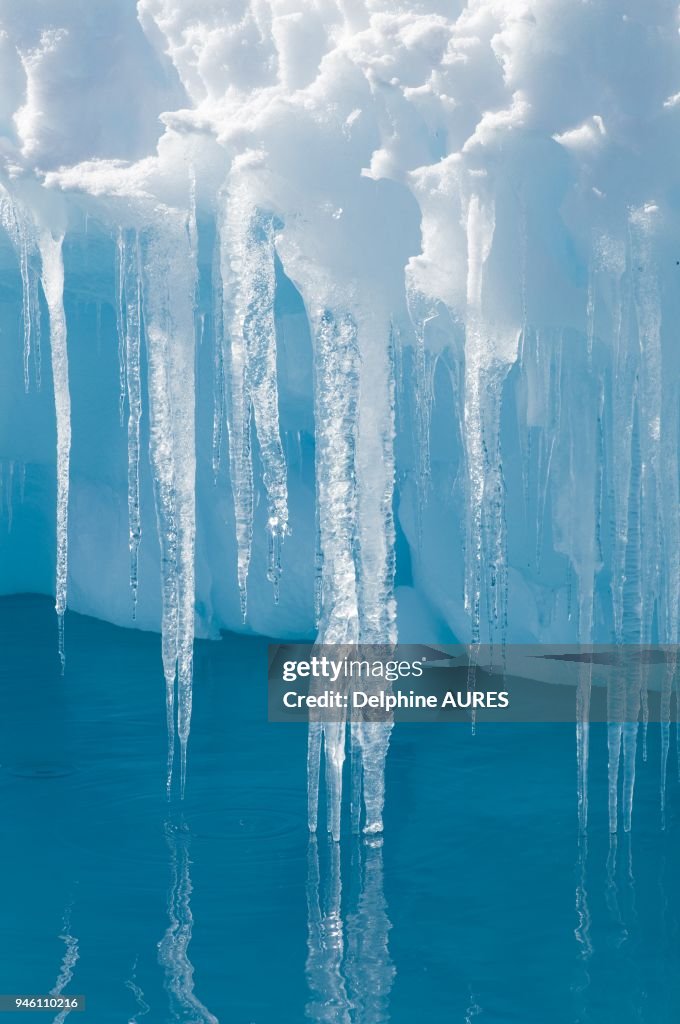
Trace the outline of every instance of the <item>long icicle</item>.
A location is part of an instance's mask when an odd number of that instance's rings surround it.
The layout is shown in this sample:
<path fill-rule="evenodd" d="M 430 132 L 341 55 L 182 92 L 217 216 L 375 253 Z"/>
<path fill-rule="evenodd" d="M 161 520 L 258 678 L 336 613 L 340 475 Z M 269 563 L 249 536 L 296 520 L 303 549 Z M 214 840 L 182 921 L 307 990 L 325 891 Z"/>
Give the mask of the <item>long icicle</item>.
<path fill-rule="evenodd" d="M 183 796 L 186 776 L 186 759 L 192 707 L 195 572 L 195 420 L 194 375 L 195 343 L 194 330 L 195 248 L 185 215 L 166 209 L 163 221 L 146 228 L 143 238 L 144 252 L 143 303 L 147 345 L 151 460 L 154 476 L 155 496 L 161 554 L 162 594 L 162 645 L 166 692 L 168 729 L 168 792 L 172 783 L 175 737 L 175 679 L 177 683 L 177 733 L 180 744 L 180 791 Z"/>
<path fill-rule="evenodd" d="M 57 507 L 56 608 L 58 619 L 59 641 L 59 653 L 63 672 L 65 663 L 64 634 L 64 617 L 67 599 L 69 471 L 71 438 L 71 409 L 69 383 L 66 321 L 64 307 L 64 272 L 62 248 L 63 236 L 54 237 L 48 230 L 40 234 L 38 243 L 42 261 L 42 283 L 49 315 L 51 356 L 57 431 Z"/>
<path fill-rule="evenodd" d="M 378 317 L 363 316 L 359 324 L 358 340 L 361 360 L 356 447 L 359 633 L 360 643 L 381 645 L 385 651 L 397 641 L 396 606 L 394 595 L 395 551 L 395 530 L 393 512 L 394 476 L 395 472 L 394 449 L 395 412 L 394 373 L 391 327 Z M 361 758 L 354 758 L 355 770 L 360 772 L 365 814 L 364 833 L 382 832 L 385 788 L 385 766 L 392 728 L 392 720 L 380 722 L 358 721 L 351 723 L 352 741 L 360 746 Z"/>
<path fill-rule="evenodd" d="M 230 330 L 229 345 L 225 347 L 228 409 L 227 423 L 229 466 L 234 507 L 237 554 L 237 575 L 241 613 L 244 623 L 247 615 L 247 588 L 252 546 L 254 503 L 252 455 L 251 444 L 251 404 L 246 385 L 246 364 L 245 345 L 241 329 L 232 332 L 232 326 L 237 323 L 234 296 L 235 287 L 233 277 L 231 245 L 228 218 L 223 202 L 219 225 L 220 267 L 222 282 L 223 311 L 222 318 L 224 328 Z"/>
<path fill-rule="evenodd" d="M 268 576 L 273 585 L 277 602 L 280 571 L 280 547 L 288 528 L 286 465 L 279 430 L 275 319 L 274 314 L 275 274 L 274 219 L 252 206 L 246 186 L 240 185 L 228 191 L 221 233 L 225 246 L 222 263 L 225 298 L 229 292 L 224 321 L 230 330 L 232 374 L 232 417 L 241 420 L 233 423 L 235 434 L 235 451 L 232 459 L 230 429 L 230 460 L 237 473 L 234 492 L 239 552 L 239 584 L 244 602 L 252 536 L 252 496 L 249 492 L 248 477 L 252 477 L 252 458 L 250 452 L 250 415 L 252 411 L 261 461 L 268 508 L 267 526 L 269 550 Z"/>
<path fill-rule="evenodd" d="M 325 309 L 314 322 L 315 348 L 315 412 L 317 504 L 319 521 L 320 583 L 320 604 L 319 643 L 346 644 L 356 643 L 359 635 L 357 577 L 354 559 L 354 547 L 357 525 L 355 466 L 354 462 L 358 398 L 359 355 L 355 322 L 349 314 L 337 315 Z M 327 827 L 334 840 L 339 840 L 342 791 L 342 773 L 345 755 L 346 723 L 329 723 L 310 721 L 308 739 L 308 815 L 310 831 L 315 832 L 317 825 L 321 745 L 323 739 L 327 796 Z"/>
<path fill-rule="evenodd" d="M 36 388 L 40 390 L 41 381 L 40 324 L 40 315 L 35 227 L 30 216 L 20 203 L 15 200 L 4 187 L 0 184 L 0 225 L 9 235 L 18 258 L 22 290 L 23 375 L 24 379 L 24 389 L 27 394 L 30 388 L 30 362 L 33 354 Z"/>
<path fill-rule="evenodd" d="M 138 556 L 141 537 L 141 524 L 139 483 L 140 423 L 142 412 L 140 366 L 141 346 L 141 274 L 138 236 L 135 231 L 131 239 L 122 240 L 122 293 L 124 304 L 124 317 L 125 375 L 129 406 L 128 423 L 128 509 L 130 565 L 130 583 L 133 606 L 133 619 L 136 618 L 138 583 Z"/>

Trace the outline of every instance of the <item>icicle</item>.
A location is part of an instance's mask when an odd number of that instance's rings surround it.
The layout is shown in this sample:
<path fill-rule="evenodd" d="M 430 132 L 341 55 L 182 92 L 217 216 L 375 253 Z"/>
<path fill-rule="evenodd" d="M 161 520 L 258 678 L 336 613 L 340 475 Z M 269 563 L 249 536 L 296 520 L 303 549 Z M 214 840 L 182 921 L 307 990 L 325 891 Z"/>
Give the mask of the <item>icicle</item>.
<path fill-rule="evenodd" d="M 146 331 L 148 370 L 150 445 L 161 556 L 162 590 L 162 644 L 169 740 L 168 753 L 168 792 L 172 781 L 175 735 L 175 677 L 177 681 L 177 731 L 181 747 L 180 791 L 183 796 L 186 773 L 186 759 L 192 704 L 194 618 L 195 484 L 196 467 L 195 444 L 194 330 L 195 252 L 185 218 L 178 211 L 166 209 L 160 222 L 148 227 L 143 234 L 143 306 Z"/>
<path fill-rule="evenodd" d="M 637 742 L 639 726 L 637 721 L 624 723 L 623 736 L 623 749 L 624 765 L 622 798 L 623 804 L 623 824 L 625 833 L 631 830 L 636 767 L 636 760 Z"/>
<path fill-rule="evenodd" d="M 310 721 L 308 729 L 307 771 L 308 819 L 308 828 L 311 833 L 316 833 L 318 824 L 319 785 L 320 781 L 321 747 L 323 739 L 323 724 L 316 721 Z"/>
<path fill-rule="evenodd" d="M 124 422 L 124 410 L 127 384 L 126 357 L 126 321 L 125 278 L 126 246 L 123 228 L 119 228 L 117 237 L 116 262 L 116 316 L 118 347 L 119 375 L 119 416 L 121 428 Z M 98 308 L 98 337 L 99 335 L 99 305 Z"/>
<path fill-rule="evenodd" d="M 320 619 L 319 642 L 337 644 L 389 644 L 396 641 L 395 604 L 392 592 L 394 567 L 394 526 L 392 517 L 394 402 L 393 366 L 389 344 L 362 348 L 354 317 L 325 310 L 315 322 L 315 400 Z M 350 732 L 352 756 L 352 828 L 359 829 L 361 789 L 366 816 L 364 832 L 381 831 L 384 796 L 384 766 L 392 723 L 352 722 Z M 347 729 L 345 723 L 310 723 L 308 761 L 309 829 L 316 830 L 321 746 L 323 738 L 327 795 L 327 827 L 334 839 L 339 840 L 343 769 Z M 360 389 L 359 365 L 371 385 Z M 367 339 L 377 335 L 364 320 Z"/>
<path fill-rule="evenodd" d="M 394 574 L 394 524 L 392 507 L 394 487 L 394 380 L 391 330 L 387 333 L 380 321 L 367 318 L 361 322 L 358 336 L 361 366 L 356 443 L 356 487 L 358 546 L 358 596 L 361 643 L 388 644 L 396 642 L 396 603 L 393 596 Z"/>
<path fill-rule="evenodd" d="M 618 721 L 608 723 L 607 729 L 608 743 L 608 796 L 609 830 L 611 834 L 616 833 L 618 826 L 618 783 L 622 734 L 622 723 Z"/>
<path fill-rule="evenodd" d="M 359 742 L 357 728 L 350 728 L 350 749 L 351 753 L 350 764 L 351 795 L 350 800 L 350 820 L 352 833 L 357 835 L 360 831 L 361 815 L 361 804 L 363 781 L 362 749 Z"/>
<path fill-rule="evenodd" d="M 219 238 L 217 238 L 213 254 L 212 277 L 212 293 L 213 297 L 212 318 L 214 352 L 213 417 L 212 446 L 212 461 L 213 475 L 216 482 L 220 470 L 224 420 L 226 414 L 223 301 L 222 281 L 220 270 L 220 253 Z"/>
<path fill-rule="evenodd" d="M 666 791 L 670 737 L 671 704 L 674 679 L 677 667 L 677 652 L 674 647 L 666 651 L 666 660 L 661 692 L 660 723 L 661 742 L 660 763 L 660 817 L 662 830 L 666 829 Z"/>
<path fill-rule="evenodd" d="M 416 380 L 415 385 L 416 419 L 419 513 L 420 517 L 419 532 L 422 527 L 422 517 L 431 484 L 430 438 L 432 407 L 434 396 L 434 373 L 435 363 L 427 349 L 425 339 L 427 324 L 437 316 L 431 304 L 417 291 L 407 290 L 407 298 L 410 316 L 415 332 L 415 366 Z"/>
<path fill-rule="evenodd" d="M 23 370 L 24 388 L 27 394 L 30 388 L 30 361 L 33 353 L 35 368 L 36 387 L 40 391 L 40 311 L 38 291 L 38 275 L 35 265 L 36 257 L 35 228 L 30 217 L 20 204 L 15 201 L 1 184 L 0 186 L 0 224 L 8 234 L 17 254 L 22 287 Z"/>
<path fill-rule="evenodd" d="M 141 344 L 141 276 L 139 242 L 135 232 L 131 239 L 126 239 L 121 231 L 119 238 L 119 256 L 121 263 L 121 288 L 120 292 L 125 371 L 125 381 L 128 397 L 128 509 L 130 565 L 130 583 L 133 607 L 133 619 L 136 618 L 138 583 L 138 555 L 141 538 L 141 520 L 139 487 L 140 423 L 142 411 L 140 366 Z"/>
<path fill-rule="evenodd" d="M 242 431 L 248 430 L 251 408 L 263 471 L 263 479 L 268 505 L 268 577 L 272 583 L 277 602 L 280 571 L 280 546 L 288 528 L 286 468 L 279 430 L 275 319 L 274 314 L 275 274 L 274 225 L 272 217 L 261 213 L 251 206 L 247 190 L 237 186 L 229 192 L 223 227 L 227 252 L 229 283 L 232 293 L 228 319 L 232 348 L 232 360 L 240 377 L 239 362 L 243 361 L 242 382 L 234 380 L 237 390 L 243 385 L 248 412 L 244 411 Z M 246 561 L 245 570 L 240 569 L 239 585 L 244 593 L 252 532 L 252 509 L 239 510 L 237 501 L 237 525 L 240 511 L 246 514 L 244 537 L 240 544 L 240 560 Z M 236 440 L 249 460 L 249 437 L 247 447 L 237 435 Z M 248 474 L 248 466 L 239 466 L 241 476 Z"/>
<path fill-rule="evenodd" d="M 586 311 L 586 328 L 587 350 L 588 361 L 592 358 L 595 326 L 595 273 L 591 262 L 588 274 L 587 300 Z"/>
<path fill-rule="evenodd" d="M 226 351 L 227 358 L 228 402 L 228 445 L 230 476 L 234 504 L 237 553 L 237 574 L 242 618 L 245 623 L 247 611 L 247 583 L 251 557 L 254 507 L 252 453 L 251 448 L 251 403 L 246 386 L 246 362 L 245 345 L 241 327 L 238 323 L 232 284 L 232 261 L 231 242 L 227 215 L 223 214 L 219 226 L 220 261 L 223 301 L 223 324 L 230 329 L 230 341 Z"/>
<path fill-rule="evenodd" d="M 24 343 L 23 352 L 24 390 L 28 394 L 30 386 L 30 367 L 32 324 L 31 291 L 29 276 L 29 243 L 25 225 L 18 225 L 19 233 L 19 247 L 20 269 L 22 284 L 22 307 Z"/>
<path fill-rule="evenodd" d="M 320 616 L 319 643 L 342 644 L 356 642 L 359 631 L 357 581 L 354 553 L 356 529 L 356 486 L 354 463 L 358 400 L 358 349 L 355 323 L 349 315 L 339 318 L 329 311 L 324 311 L 315 325 L 315 415 L 317 507 L 320 563 L 319 594 Z M 317 823 L 321 742 L 324 746 L 327 799 L 327 827 L 335 840 L 339 840 L 342 791 L 342 767 L 344 762 L 346 723 L 324 723 L 310 722 L 308 742 L 308 798 L 310 831 L 315 831 Z"/>
<path fill-rule="evenodd" d="M 327 722 L 323 723 L 324 753 L 325 757 L 324 766 L 326 784 L 327 830 L 335 842 L 340 840 L 343 770 L 345 757 L 346 737 L 346 722 Z"/>
<path fill-rule="evenodd" d="M 385 329 L 379 319 L 365 316 L 360 323 L 358 336 L 361 364 L 355 458 L 358 549 L 357 568 L 357 592 L 359 616 L 359 637 L 362 644 L 380 644 L 386 652 L 397 641 L 396 604 L 394 597 L 395 533 L 392 507 L 394 486 L 394 386 L 393 337 L 391 328 L 382 345 L 377 343 Z M 369 834 L 382 832 L 385 788 L 385 765 L 392 727 L 392 721 L 374 722 L 358 721 L 351 724 L 352 740 L 361 750 L 361 776 L 365 817 L 364 832 Z"/>
<path fill-rule="evenodd" d="M 592 665 L 590 661 L 579 663 L 576 705 L 577 781 L 578 820 L 581 833 L 585 833 L 587 829 L 588 817 L 588 777 L 589 755 L 590 721 L 590 703 L 592 683 Z"/>
<path fill-rule="evenodd" d="M 661 484 L 661 427 L 663 383 L 661 352 L 661 302 L 653 246 L 658 210 L 654 205 L 648 205 L 632 212 L 630 219 L 631 257 L 633 265 L 634 297 L 640 352 L 640 396 L 639 401 L 641 472 L 641 498 L 640 515 L 642 607 L 640 615 L 642 642 L 650 643 L 652 623 L 657 596 L 661 590 L 659 575 L 661 560 L 661 521 L 662 507 Z"/>
<path fill-rule="evenodd" d="M 618 785 L 621 756 L 623 751 L 622 811 L 624 832 L 631 829 L 636 767 L 637 739 L 639 727 L 640 699 L 642 679 L 642 665 L 628 654 L 625 647 L 621 647 L 616 673 L 609 684 L 607 698 L 608 720 L 608 755 L 609 827 L 610 833 L 616 833 L 618 826 Z"/>
<path fill-rule="evenodd" d="M 464 431 L 468 481 L 468 516 L 466 532 L 465 606 L 470 616 L 472 644 L 479 644 L 481 637 L 481 602 L 483 589 L 486 597 L 489 636 L 492 640 L 498 628 L 503 643 L 505 635 L 507 584 L 505 541 L 504 483 L 500 454 L 500 416 L 502 385 L 508 370 L 508 363 L 494 356 L 493 335 L 482 314 L 482 286 L 484 265 L 490 253 L 495 227 L 495 214 L 492 202 L 485 204 L 474 194 L 468 203 L 467 226 L 468 258 L 466 332 L 465 336 Z"/>
<path fill-rule="evenodd" d="M 356 642 L 359 633 L 357 579 L 354 558 L 354 545 L 357 526 L 356 487 L 354 464 L 359 387 L 359 356 L 355 323 L 350 316 L 338 318 L 327 310 L 319 317 L 315 332 L 315 419 L 317 507 L 319 522 L 319 548 L 321 559 L 321 620 L 319 638 L 321 643 L 338 644 Z"/>
<path fill-rule="evenodd" d="M 67 332 L 63 298 L 64 282 L 64 271 L 62 251 L 63 235 L 55 238 L 46 230 L 39 237 L 39 247 L 42 260 L 42 284 L 49 315 L 51 355 L 57 430 L 57 514 L 56 605 L 59 635 L 59 654 L 63 671 L 65 663 L 64 634 L 64 618 L 67 597 L 69 469 L 71 440 L 70 401 L 67 344 Z"/>

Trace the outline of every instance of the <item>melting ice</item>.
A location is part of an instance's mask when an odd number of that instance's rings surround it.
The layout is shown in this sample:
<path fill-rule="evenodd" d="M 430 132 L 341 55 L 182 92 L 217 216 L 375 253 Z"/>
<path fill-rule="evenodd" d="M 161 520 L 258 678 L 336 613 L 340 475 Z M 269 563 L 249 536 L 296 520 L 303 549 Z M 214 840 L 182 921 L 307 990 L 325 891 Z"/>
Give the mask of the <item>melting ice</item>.
<path fill-rule="evenodd" d="M 677 10 L 663 0 L 405 2 L 269 0 L 231 5 L 171 0 L 56 0 L 39 8 L 7 2 L 0 7 L 0 221 L 4 230 L 0 318 L 5 387 L 1 458 L 25 466 L 25 498 L 11 538 L 0 538 L 0 580 L 4 590 L 54 592 L 64 657 L 64 614 L 67 606 L 125 625 L 161 629 L 169 730 L 169 786 L 177 738 L 183 789 L 191 715 L 193 638 L 227 628 L 346 644 L 396 641 L 678 643 L 680 530 L 677 309 L 680 262 L 674 158 L 679 106 Z M 380 829 L 389 726 L 355 726 L 350 736 L 354 824 L 363 784 L 364 827 Z M 316 823 L 321 752 L 325 750 L 330 830 L 338 835 L 346 727 L 315 725 L 309 730 L 310 824 Z M 620 750 L 624 760 L 624 822 L 630 823 L 636 727 L 610 734 L 613 826 Z M 588 710 L 591 681 L 585 668 L 578 686 L 579 815 L 587 820 Z M 50 367 L 40 358 L 49 335 Z"/>

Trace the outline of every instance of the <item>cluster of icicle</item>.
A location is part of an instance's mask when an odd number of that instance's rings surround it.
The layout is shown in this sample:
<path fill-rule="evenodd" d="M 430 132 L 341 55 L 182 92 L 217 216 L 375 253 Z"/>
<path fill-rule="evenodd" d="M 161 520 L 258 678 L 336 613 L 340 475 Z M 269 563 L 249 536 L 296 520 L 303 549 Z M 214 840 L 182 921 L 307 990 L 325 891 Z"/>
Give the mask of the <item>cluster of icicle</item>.
<path fill-rule="evenodd" d="M 141 537 L 139 474 L 141 420 L 143 408 L 141 358 L 146 351 L 150 456 L 161 559 L 162 617 L 162 658 L 165 677 L 168 737 L 167 791 L 172 787 L 176 737 L 180 748 L 180 792 L 184 794 L 192 702 L 194 624 L 196 499 L 195 376 L 197 253 L 196 211 L 192 193 L 186 211 L 164 207 L 134 218 L 135 226 L 120 226 L 116 233 L 116 314 L 118 335 L 121 425 L 127 419 L 130 584 L 134 618 L 138 585 L 138 555 Z M 251 424 L 254 420 L 269 505 L 270 581 L 278 588 L 281 543 L 288 526 L 286 472 L 279 431 L 274 316 L 274 255 L 272 219 L 253 208 L 245 209 L 236 196 L 220 222 L 216 250 L 215 306 L 217 387 L 215 459 L 219 459 L 222 418 L 226 416 L 238 546 L 238 582 L 245 621 L 254 505 Z M 64 618 L 67 602 L 69 465 L 71 433 L 66 319 L 64 309 L 63 233 L 55 236 L 23 202 L 4 190 L 0 194 L 0 221 L 18 253 L 23 289 L 25 387 L 29 389 L 32 352 L 36 367 L 36 385 L 40 387 L 40 280 L 48 315 L 57 430 L 57 559 L 55 588 L 62 670 L 65 661 Z"/>
<path fill-rule="evenodd" d="M 133 615 L 136 607 L 141 529 L 139 471 L 142 408 L 141 357 L 146 351 L 150 456 L 161 559 L 162 615 L 162 656 L 166 687 L 168 742 L 167 786 L 171 792 L 177 738 L 180 751 L 180 792 L 184 793 L 192 701 L 194 623 L 196 499 L 195 377 L 197 254 L 196 210 L 191 187 L 185 211 L 162 206 L 149 211 L 136 202 L 132 224 L 116 229 L 116 312 L 118 339 L 121 425 L 127 418 L 130 581 Z M 396 607 L 392 592 L 394 569 L 393 483 L 394 389 L 389 325 L 377 346 L 374 337 L 384 326 L 373 317 L 330 306 L 321 307 L 312 324 L 316 345 L 315 411 L 318 506 L 317 610 L 320 640 L 325 643 L 395 643 Z M 238 588 L 245 622 L 255 496 L 251 437 L 256 437 L 268 510 L 269 578 L 278 595 L 281 545 L 288 529 L 286 468 L 279 429 L 274 308 L 275 272 L 274 218 L 253 203 L 247 190 L 237 184 L 219 196 L 212 288 L 216 383 L 212 462 L 217 472 L 225 424 L 236 527 Z M 26 387 L 31 348 L 39 344 L 40 306 L 36 278 L 41 280 L 49 321 L 57 426 L 57 553 L 56 606 L 59 622 L 59 654 L 64 663 L 64 616 L 67 598 L 70 407 L 64 295 L 63 234 L 55 238 L 26 205 L 5 191 L 2 200 L 2 221 L 19 255 L 24 291 Z M 354 823 L 358 829 L 362 780 L 368 833 L 382 830 L 384 767 L 391 726 L 367 723 L 351 725 Z M 309 730 L 309 822 L 316 829 L 321 746 L 325 746 L 329 831 L 339 839 L 346 727 L 314 723 Z M 360 388 L 360 371 L 377 386 Z"/>
<path fill-rule="evenodd" d="M 602 566 L 602 510 L 606 499 L 613 520 L 609 559 L 616 642 L 622 643 L 679 642 L 680 504 L 678 500 L 678 407 L 662 380 L 659 286 L 655 268 L 656 208 L 630 211 L 627 244 L 599 238 L 594 246 L 583 353 L 567 347 L 560 332 L 520 325 L 505 357 L 489 342 L 494 330 L 485 320 L 481 286 L 494 235 L 494 204 L 474 194 L 466 202 L 467 295 L 458 414 L 466 471 L 465 599 L 473 648 L 483 633 L 503 645 L 508 587 L 503 473 L 500 438 L 501 403 L 511 368 L 517 365 L 522 458 L 527 510 L 533 514 L 538 559 L 550 491 L 555 544 L 571 561 L 577 584 L 578 633 L 583 644 L 593 641 L 596 577 Z M 197 229 L 192 189 L 186 210 L 158 206 L 115 234 L 121 421 L 127 418 L 130 582 L 134 607 L 141 528 L 139 483 L 142 353 L 147 359 L 149 437 L 162 572 L 162 645 L 169 737 L 168 788 L 172 781 L 176 736 L 181 750 L 180 789 L 184 790 L 192 702 L 196 460 L 194 371 L 196 339 Z M 391 323 L 360 302 L 343 308 L 332 295 L 308 309 L 314 344 L 318 545 L 316 595 L 319 642 L 330 644 L 393 644 L 397 637 L 394 593 L 395 361 Z M 286 467 L 279 429 L 274 308 L 276 220 L 238 186 L 219 196 L 213 275 L 216 390 L 213 441 L 216 468 L 226 425 L 238 555 L 237 578 L 245 618 L 256 487 L 253 475 L 252 436 L 257 439 L 268 511 L 269 579 L 278 589 L 281 545 L 288 529 Z M 62 242 L 24 204 L 5 191 L 0 198 L 0 220 L 16 248 L 23 286 L 24 386 L 40 385 L 40 288 L 48 315 L 57 430 L 57 553 L 55 590 L 62 661 L 64 656 L 63 622 L 67 599 L 70 408 Z M 343 768 L 348 737 L 351 754 L 351 825 L 359 830 L 363 803 L 365 831 L 381 831 L 389 723 L 311 723 L 308 748 L 309 828 L 316 830 L 322 749 L 325 757 L 328 831 L 340 836 Z M 406 281 L 415 339 L 415 383 L 422 499 L 427 500 L 433 357 L 426 344 L 433 303 L 410 283 Z M 619 765 L 623 749 L 623 828 L 631 823 L 639 710 L 646 717 L 644 667 L 638 688 L 624 687 L 642 704 L 612 716 L 632 724 L 610 726 L 610 828 L 616 830 Z M 584 663 L 578 689 L 577 733 L 579 821 L 586 828 L 591 673 Z M 593 342 L 596 316 L 611 334 L 609 364 L 598 367 Z M 671 664 L 664 694 L 663 755 L 665 777 L 674 668 Z M 596 310 L 596 296 L 607 295 L 606 310 Z"/>

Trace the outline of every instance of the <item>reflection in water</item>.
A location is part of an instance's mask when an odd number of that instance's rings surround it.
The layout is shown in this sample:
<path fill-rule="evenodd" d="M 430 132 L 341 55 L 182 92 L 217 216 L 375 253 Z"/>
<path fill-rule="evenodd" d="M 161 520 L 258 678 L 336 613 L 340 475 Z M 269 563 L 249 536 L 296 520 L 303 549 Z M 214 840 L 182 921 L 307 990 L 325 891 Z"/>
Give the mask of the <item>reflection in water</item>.
<path fill-rule="evenodd" d="M 621 912 L 617 879 L 617 863 L 618 839 L 615 834 L 610 836 L 609 848 L 606 867 L 605 899 L 610 921 L 613 926 L 614 943 L 616 948 L 620 948 L 628 939 L 628 931 L 623 916 Z"/>
<path fill-rule="evenodd" d="M 132 970 L 130 979 L 125 982 L 125 986 L 133 993 L 138 1009 L 133 1016 L 128 1019 L 128 1024 L 138 1024 L 139 1019 L 150 1012 L 150 1007 L 144 998 L 144 992 L 137 983 L 137 961 L 135 960 Z"/>
<path fill-rule="evenodd" d="M 587 961 L 592 954 L 591 929 L 591 919 L 586 881 L 587 859 L 587 840 L 586 836 L 579 836 L 578 846 L 576 900 L 575 900 L 577 919 L 577 926 L 574 933 L 579 947 L 579 956 L 581 960 Z"/>
<path fill-rule="evenodd" d="M 471 991 L 468 1005 L 466 1009 L 463 1024 L 474 1024 L 474 1019 L 482 1013 L 482 1007 L 477 1002 L 472 992 Z"/>
<path fill-rule="evenodd" d="M 308 955 L 306 969 L 308 983 L 311 991 L 317 998 L 310 1000 L 306 1008 L 306 1016 L 313 1020 L 350 1024 L 349 1003 L 346 987 L 341 968 L 344 954 L 344 941 L 341 903 L 340 845 L 334 842 L 328 843 L 329 861 L 325 888 L 326 892 L 325 906 L 322 911 L 320 869 L 317 838 L 314 834 L 309 839 L 308 856 L 307 903 L 308 911 Z"/>
<path fill-rule="evenodd" d="M 375 1024 L 389 1020 L 388 1002 L 396 971 L 391 962 L 388 949 L 388 933 L 391 927 L 384 895 L 382 850 L 382 838 L 373 838 L 355 842 L 352 849 L 353 873 L 358 882 L 358 899 L 355 911 L 346 917 L 347 953 L 345 968 L 354 1021 Z"/>
<path fill-rule="evenodd" d="M 60 996 L 73 977 L 74 970 L 79 958 L 79 946 L 77 938 L 71 934 L 71 916 L 72 902 L 65 911 L 63 921 L 63 932 L 59 937 L 65 944 L 65 951 L 63 956 L 59 973 L 55 985 L 50 991 L 49 996 Z M 62 1010 L 54 1019 L 54 1024 L 62 1024 L 70 1010 Z"/>
<path fill-rule="evenodd" d="M 351 883 L 347 901 L 351 907 L 343 919 L 340 845 L 329 840 L 326 847 L 327 859 L 321 876 L 318 840 L 313 836 L 309 840 L 307 894 L 308 920 L 308 954 L 306 968 L 307 979 L 312 995 L 306 1006 L 306 1015 L 310 1020 L 340 1024 L 383 1024 L 389 1020 L 389 998 L 396 972 L 389 955 L 388 934 L 391 927 L 383 887 L 382 839 L 354 837 L 352 848 Z"/>
<path fill-rule="evenodd" d="M 578 971 L 572 990 L 575 997 L 575 1023 L 605 1020 L 598 1015 L 602 999 L 602 980 L 609 970 L 616 979 L 616 992 L 605 991 L 605 999 L 615 998 L 622 1007 L 636 1008 L 633 1019 L 656 1024 L 661 1018 L 646 1015 L 644 1008 L 650 1000 L 647 970 L 640 952 L 640 937 L 646 928 L 638 908 L 638 896 L 633 864 L 633 833 L 627 832 L 621 840 L 616 834 L 610 834 L 605 864 L 589 862 L 586 836 L 580 838 L 578 851 L 576 897 L 577 926 L 574 931 L 578 950 Z M 665 949 L 669 936 L 669 906 L 664 874 L 665 858 L 662 854 L 657 882 L 659 897 L 657 937 L 660 951 Z M 599 885 L 595 882 L 595 914 L 591 915 L 586 879 L 595 877 L 604 866 L 603 905 L 599 903 Z M 644 917 L 656 920 L 657 909 L 647 901 L 643 909 Z"/>
<path fill-rule="evenodd" d="M 576 869 L 576 885 L 575 904 L 577 924 L 574 931 L 578 952 L 577 957 L 578 975 L 572 989 L 576 1000 L 575 1009 L 575 1023 L 579 1024 L 588 1020 L 587 1007 L 587 994 L 591 981 L 589 962 L 593 952 L 591 936 L 591 916 L 587 885 L 587 859 L 588 855 L 587 836 L 581 832 L 578 841 L 578 853 Z"/>
<path fill-rule="evenodd" d="M 192 889 L 190 871 L 188 827 L 182 823 L 177 825 L 166 821 L 165 833 L 170 853 L 171 884 L 168 896 L 168 908 L 169 925 L 158 947 L 158 959 L 165 972 L 165 987 L 168 992 L 173 1019 L 193 1024 L 219 1024 L 218 1020 L 201 1002 L 194 993 L 193 966 L 188 955 L 188 948 L 192 937 L 193 919 L 190 904 Z"/>

